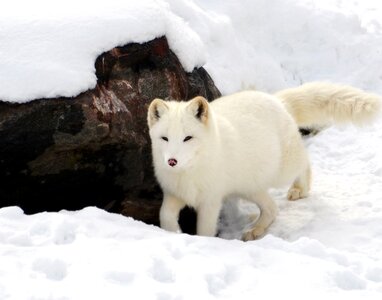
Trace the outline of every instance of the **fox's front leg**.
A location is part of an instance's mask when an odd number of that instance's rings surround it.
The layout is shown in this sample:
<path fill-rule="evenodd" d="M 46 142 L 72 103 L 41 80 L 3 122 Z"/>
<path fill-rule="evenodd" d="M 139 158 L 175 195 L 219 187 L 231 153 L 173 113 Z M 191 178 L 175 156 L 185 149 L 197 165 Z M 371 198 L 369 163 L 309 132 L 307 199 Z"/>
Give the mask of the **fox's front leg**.
<path fill-rule="evenodd" d="M 174 232 L 181 232 L 181 230 L 178 222 L 180 210 L 184 208 L 185 207 L 185 203 L 181 200 L 167 194 L 164 194 L 163 202 L 160 211 L 160 225 L 163 229 Z"/>
<path fill-rule="evenodd" d="M 200 204 L 197 210 L 197 235 L 214 237 L 216 235 L 217 231 L 218 220 L 221 208 L 221 202 L 215 201 L 217 200 L 212 201 L 208 201 L 208 197 L 204 202 Z"/>

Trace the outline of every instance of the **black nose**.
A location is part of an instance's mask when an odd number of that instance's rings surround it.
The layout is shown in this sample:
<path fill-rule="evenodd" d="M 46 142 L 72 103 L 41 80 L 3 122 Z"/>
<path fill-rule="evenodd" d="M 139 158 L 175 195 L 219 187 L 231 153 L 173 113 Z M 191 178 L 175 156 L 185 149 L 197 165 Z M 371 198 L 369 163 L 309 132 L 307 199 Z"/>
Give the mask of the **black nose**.
<path fill-rule="evenodd" d="M 171 158 L 168 160 L 168 164 L 172 167 L 176 166 L 177 164 L 177 160 L 173 158 Z"/>

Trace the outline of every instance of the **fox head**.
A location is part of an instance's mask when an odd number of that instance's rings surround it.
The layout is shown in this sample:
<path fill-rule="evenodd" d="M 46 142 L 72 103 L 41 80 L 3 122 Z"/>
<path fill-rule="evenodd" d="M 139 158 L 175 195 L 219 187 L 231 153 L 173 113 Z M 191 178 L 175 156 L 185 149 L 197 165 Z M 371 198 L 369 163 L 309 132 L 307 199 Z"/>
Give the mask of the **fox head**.
<path fill-rule="evenodd" d="M 187 102 L 165 101 L 158 99 L 154 99 L 149 106 L 147 118 L 152 146 L 154 164 L 156 168 L 165 168 L 175 172 L 190 168 L 198 161 L 198 156 L 202 152 L 208 140 L 208 129 L 210 121 L 210 111 L 208 101 L 204 98 L 199 96 Z"/>

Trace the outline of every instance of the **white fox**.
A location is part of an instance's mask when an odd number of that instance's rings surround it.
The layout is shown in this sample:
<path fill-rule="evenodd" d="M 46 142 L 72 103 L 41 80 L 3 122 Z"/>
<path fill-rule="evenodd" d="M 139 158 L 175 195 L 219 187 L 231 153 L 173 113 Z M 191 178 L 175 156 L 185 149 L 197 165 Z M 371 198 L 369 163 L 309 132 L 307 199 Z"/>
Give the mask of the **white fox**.
<path fill-rule="evenodd" d="M 360 124 L 373 120 L 379 113 L 381 106 L 380 97 L 349 86 L 320 82 L 313 82 L 299 87 L 285 90 L 272 95 L 255 91 L 245 91 L 220 98 L 210 103 L 200 96 L 186 102 L 164 101 L 160 99 L 153 100 L 148 109 L 148 123 L 152 146 L 153 161 L 156 177 L 164 193 L 164 197 L 160 213 L 160 226 L 168 231 L 180 232 L 178 221 L 180 210 L 187 205 L 197 209 L 197 235 L 215 236 L 219 214 L 223 201 L 227 198 L 238 197 L 253 201 L 260 209 L 260 216 L 252 228 L 244 234 L 243 239 L 250 240 L 260 237 L 275 219 L 277 212 L 277 206 L 268 193 L 268 189 L 292 184 L 286 197 L 290 200 L 296 200 L 307 196 L 310 188 L 311 174 L 309 161 L 298 127 L 326 126 L 331 123 L 350 122 Z"/>

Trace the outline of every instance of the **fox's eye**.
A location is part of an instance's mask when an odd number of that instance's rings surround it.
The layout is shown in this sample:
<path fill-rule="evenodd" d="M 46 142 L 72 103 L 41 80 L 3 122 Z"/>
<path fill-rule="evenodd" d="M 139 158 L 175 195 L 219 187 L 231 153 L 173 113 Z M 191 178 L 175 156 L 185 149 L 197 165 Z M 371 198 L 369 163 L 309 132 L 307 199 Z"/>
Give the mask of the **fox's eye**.
<path fill-rule="evenodd" d="M 192 139 L 194 137 L 190 136 L 186 136 L 188 137 L 185 137 L 183 141 L 186 142 Z"/>
<path fill-rule="evenodd" d="M 162 135 L 161 139 L 167 142 L 168 140 L 168 138 L 163 136 Z"/>

